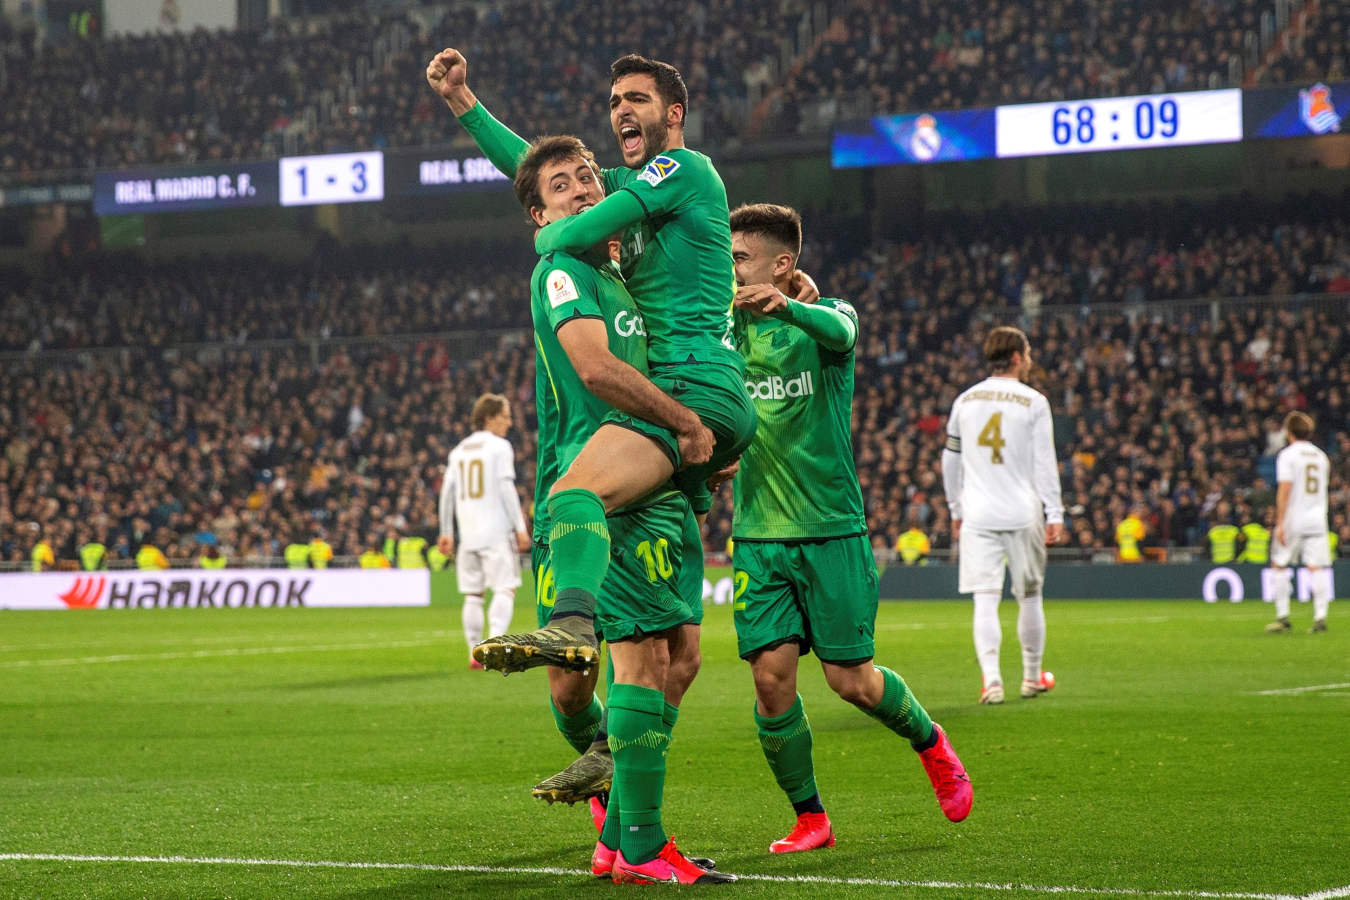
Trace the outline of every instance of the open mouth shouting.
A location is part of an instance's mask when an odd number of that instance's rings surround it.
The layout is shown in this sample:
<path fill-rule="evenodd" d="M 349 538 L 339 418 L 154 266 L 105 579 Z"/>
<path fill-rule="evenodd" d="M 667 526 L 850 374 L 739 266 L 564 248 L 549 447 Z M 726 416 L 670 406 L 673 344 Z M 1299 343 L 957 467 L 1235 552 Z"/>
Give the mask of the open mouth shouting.
<path fill-rule="evenodd" d="M 643 144 L 643 139 L 641 130 L 637 124 L 632 122 L 625 122 L 619 126 L 619 136 L 622 152 L 627 156 L 640 152 Z"/>

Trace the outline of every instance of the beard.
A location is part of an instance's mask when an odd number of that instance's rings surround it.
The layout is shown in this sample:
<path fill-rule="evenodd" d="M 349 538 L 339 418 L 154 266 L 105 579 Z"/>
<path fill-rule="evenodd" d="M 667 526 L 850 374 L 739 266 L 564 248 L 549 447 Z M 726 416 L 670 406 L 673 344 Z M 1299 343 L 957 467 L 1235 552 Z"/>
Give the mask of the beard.
<path fill-rule="evenodd" d="M 668 137 L 668 129 L 662 120 L 651 124 L 640 125 L 642 140 L 642 156 L 639 161 L 631 165 L 632 168 L 639 168 L 652 158 L 664 150 Z M 620 149 L 622 154 L 622 140 L 619 139 Z"/>

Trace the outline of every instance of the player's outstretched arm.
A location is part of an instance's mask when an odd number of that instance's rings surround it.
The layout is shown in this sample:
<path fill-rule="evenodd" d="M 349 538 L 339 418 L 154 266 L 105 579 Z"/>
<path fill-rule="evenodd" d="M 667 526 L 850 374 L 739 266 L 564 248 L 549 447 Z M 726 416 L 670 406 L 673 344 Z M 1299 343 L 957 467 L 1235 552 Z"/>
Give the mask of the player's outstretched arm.
<path fill-rule="evenodd" d="M 635 194 L 626 190 L 619 190 L 584 212 L 564 218 L 541 229 L 536 235 L 535 248 L 540 255 L 558 251 L 581 254 L 602 241 L 643 220 L 647 211 Z"/>
<path fill-rule="evenodd" d="M 845 353 L 852 349 L 857 340 L 857 322 L 847 314 L 829 306 L 816 306 L 787 298 L 771 283 L 738 287 L 734 302 L 736 308 L 745 310 L 756 316 L 770 316 L 792 324 L 800 329 L 819 344 L 834 352 Z"/>
<path fill-rule="evenodd" d="M 445 101 L 478 146 L 498 170 L 513 179 L 517 165 L 528 149 L 528 142 L 501 123 L 487 111 L 467 84 L 467 62 L 460 52 L 452 48 L 445 48 L 428 63 L 426 75 L 429 84 Z"/>
<path fill-rule="evenodd" d="M 559 342 L 586 388 L 601 400 L 628 414 L 668 429 L 677 435 L 682 460 L 690 466 L 705 462 L 711 457 L 715 441 L 714 436 L 694 412 L 667 395 L 635 368 L 614 356 L 609 350 L 607 329 L 604 320 L 589 318 L 575 318 L 564 324 L 557 332 Z"/>

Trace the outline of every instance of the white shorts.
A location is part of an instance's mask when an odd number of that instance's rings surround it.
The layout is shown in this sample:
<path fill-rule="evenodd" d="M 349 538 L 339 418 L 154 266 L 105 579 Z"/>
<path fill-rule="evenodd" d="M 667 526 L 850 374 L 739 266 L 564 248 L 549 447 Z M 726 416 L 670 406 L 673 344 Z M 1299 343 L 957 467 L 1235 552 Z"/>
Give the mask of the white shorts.
<path fill-rule="evenodd" d="M 1295 535 L 1288 546 L 1272 539 L 1270 562 L 1277 567 L 1287 567 L 1294 561 L 1306 567 L 1326 567 L 1331 566 L 1329 537 L 1326 532 Z"/>
<path fill-rule="evenodd" d="M 510 544 L 504 542 L 496 547 L 460 551 L 457 555 L 456 567 L 458 586 L 461 593 L 467 595 L 482 595 L 487 588 L 495 592 L 513 590 L 521 586 L 521 569 L 519 557 Z"/>
<path fill-rule="evenodd" d="M 967 593 L 996 591 L 1002 595 L 1005 564 L 1011 573 L 1012 594 L 1017 598 L 1040 595 L 1046 567 L 1045 527 L 1042 522 L 1017 530 L 987 530 L 969 526 L 962 526 L 959 539 L 959 593 Z"/>

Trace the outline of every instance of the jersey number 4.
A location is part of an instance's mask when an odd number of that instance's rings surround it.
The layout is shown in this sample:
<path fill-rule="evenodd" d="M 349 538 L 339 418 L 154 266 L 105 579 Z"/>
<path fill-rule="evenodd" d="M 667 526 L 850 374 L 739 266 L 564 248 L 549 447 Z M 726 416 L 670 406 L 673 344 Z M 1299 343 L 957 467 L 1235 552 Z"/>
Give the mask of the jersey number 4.
<path fill-rule="evenodd" d="M 473 459 L 468 461 L 466 478 L 466 467 L 464 459 L 459 461 L 459 475 L 460 495 L 461 499 L 477 499 L 482 497 L 484 493 L 484 467 L 481 459 Z"/>
<path fill-rule="evenodd" d="M 980 446 L 989 447 L 991 451 L 991 464 L 1003 464 L 1004 460 L 1001 452 L 1006 443 L 1001 434 L 1001 412 L 997 412 L 991 416 L 979 434 L 977 442 Z"/>

